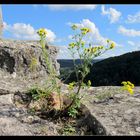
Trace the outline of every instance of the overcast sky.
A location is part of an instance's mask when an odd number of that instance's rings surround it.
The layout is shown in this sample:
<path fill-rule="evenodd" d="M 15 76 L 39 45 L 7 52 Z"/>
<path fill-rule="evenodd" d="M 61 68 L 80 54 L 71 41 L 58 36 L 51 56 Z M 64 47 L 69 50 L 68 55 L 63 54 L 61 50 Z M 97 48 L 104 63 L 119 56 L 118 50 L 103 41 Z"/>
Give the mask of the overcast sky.
<path fill-rule="evenodd" d="M 91 32 L 87 41 L 90 41 L 98 45 L 106 45 L 106 39 L 110 39 L 116 43 L 116 48 L 110 51 L 101 57 L 102 58 L 114 56 L 122 54 L 133 51 L 140 50 L 140 5 L 120 5 L 122 4 L 114 5 L 107 4 L 105 5 L 97 4 L 99 5 L 38 5 L 31 5 L 27 4 L 21 5 L 20 4 L 16 5 L 10 5 L 2 5 L 3 18 L 4 24 L 4 35 L 3 33 L 4 38 L 8 38 L 28 40 L 38 40 L 39 38 L 36 32 L 39 28 L 45 28 L 48 32 L 47 41 L 51 44 L 56 45 L 59 49 L 58 58 L 64 59 L 68 59 L 70 58 L 68 50 L 68 45 L 71 41 L 72 29 L 71 31 L 70 25 L 73 23 L 77 23 L 84 27 L 87 27 L 91 29 Z"/>

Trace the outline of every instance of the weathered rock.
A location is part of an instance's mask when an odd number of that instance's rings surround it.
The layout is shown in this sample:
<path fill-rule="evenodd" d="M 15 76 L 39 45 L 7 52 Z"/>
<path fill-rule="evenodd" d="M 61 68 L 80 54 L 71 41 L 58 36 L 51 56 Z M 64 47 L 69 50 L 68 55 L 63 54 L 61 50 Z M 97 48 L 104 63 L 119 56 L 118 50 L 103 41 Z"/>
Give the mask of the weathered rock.
<path fill-rule="evenodd" d="M 137 126 L 136 131 L 140 133 L 140 127 L 138 127 Z"/>
<path fill-rule="evenodd" d="M 13 102 L 15 98 L 14 94 L 20 94 L 24 96 L 17 96 L 17 101 L 21 101 L 21 97 L 23 101 L 22 103 L 30 101 L 30 99 L 26 96 L 27 90 L 36 84 L 39 86 L 44 86 L 47 81 L 48 72 L 47 67 L 45 63 L 42 58 L 41 51 L 41 47 L 38 42 L 32 41 L 12 41 L 0 40 L 0 123 L 1 121 L 0 130 L 0 135 L 58 135 L 57 130 L 58 126 L 53 123 L 46 120 L 43 120 L 36 116 L 32 116 L 27 112 L 26 107 L 22 106 L 17 108 Z M 87 115 L 85 122 L 94 132 L 94 134 L 101 135 L 140 135 L 140 88 L 138 87 L 135 88 L 135 94 L 132 96 L 125 92 L 119 89 L 121 87 L 104 87 L 90 88 L 86 96 L 83 98 L 82 103 L 89 109 L 85 111 Z M 56 58 L 57 51 L 55 47 L 47 46 L 46 47 L 50 53 L 50 56 L 52 59 L 57 72 L 59 68 Z M 61 103 L 57 101 L 59 97 L 54 94 L 52 97 L 52 100 L 56 109 L 59 109 Z M 36 57 L 37 63 L 35 69 L 31 72 L 30 65 L 33 57 Z M 62 87 L 63 92 L 67 94 L 68 92 L 66 88 L 67 86 Z M 63 103 L 68 105 L 71 101 L 69 100 L 64 100 Z M 45 101 L 44 104 L 48 104 Z"/>
<path fill-rule="evenodd" d="M 11 74 L 14 78 L 20 76 L 27 76 L 34 77 L 43 76 L 47 75 L 48 69 L 46 64 L 43 58 L 42 51 L 40 44 L 38 41 L 24 41 L 6 40 L 0 40 L 0 68 L 5 71 Z M 58 74 L 59 72 L 59 64 L 57 63 L 56 56 L 58 51 L 56 47 L 46 45 L 46 49 L 48 50 L 49 54 L 50 57 L 57 72 Z M 34 65 L 34 69 L 31 69 L 32 61 L 33 59 L 37 61 L 36 62 Z"/>
<path fill-rule="evenodd" d="M 87 94 L 87 95 L 82 101 L 82 102 L 89 110 L 91 114 L 91 116 L 89 117 L 87 122 L 96 133 L 96 134 L 101 135 L 140 135 L 140 108 L 140 104 L 139 99 L 140 101 L 140 87 L 136 87 L 135 89 L 135 93 L 132 97 L 128 92 L 124 91 L 122 91 L 120 87 L 110 87 L 104 86 L 106 87 L 97 87 L 91 88 Z M 95 101 L 98 96 L 98 102 L 95 102 Z"/>
<path fill-rule="evenodd" d="M 4 118 L 0 118 L 1 125 L 0 134 L 1 135 L 32 135 L 32 134 L 29 130 L 29 128 L 25 125 L 24 125 L 15 119 L 15 118 L 6 117 Z"/>
<path fill-rule="evenodd" d="M 45 86 L 47 81 L 47 76 L 35 78 L 33 79 L 27 76 L 21 77 L 23 76 L 19 76 L 15 78 L 12 77 L 11 74 L 8 73 L 0 70 L 0 95 L 8 94 L 13 93 L 13 94 L 18 92 L 22 93 L 26 93 L 28 89 L 29 90 L 32 87 L 36 85 L 41 86 Z"/>
<path fill-rule="evenodd" d="M 35 111 L 40 111 L 38 110 L 46 109 L 48 106 L 48 101 L 44 98 L 42 99 L 38 99 L 40 100 L 34 101 L 32 100 L 28 107 L 31 109 L 33 108 Z"/>
<path fill-rule="evenodd" d="M 121 91 L 119 87 L 96 87 L 90 89 L 87 95 L 83 98 L 82 103 L 88 108 L 84 111 L 86 115 L 85 122 L 82 122 L 92 130 L 94 134 L 99 135 L 140 135 L 140 115 L 140 111 L 139 107 L 140 105 L 139 101 L 140 97 L 140 88 L 138 87 L 135 88 L 135 93 L 132 97 L 129 93 Z M 13 104 L 13 100 L 15 96 L 12 94 L 9 94 L 5 95 L 1 95 L 0 98 L 0 118 L 1 124 L 0 131 L 0 135 L 58 135 L 57 131 L 58 127 L 54 124 L 46 120 L 43 120 L 36 116 L 33 116 L 29 115 L 24 107 L 18 108 Z M 98 102 L 95 102 L 96 98 L 98 98 Z M 23 98 L 27 98 L 25 94 Z M 103 98 L 107 98 L 105 99 L 103 101 Z M 22 129 L 19 128 L 22 127 Z M 103 96 L 102 98 L 100 97 Z M 17 130 L 20 129 L 19 131 Z"/>
<path fill-rule="evenodd" d="M 17 101 L 21 101 L 20 98 L 22 98 L 25 103 L 29 101 L 30 100 L 26 95 L 27 91 L 32 87 L 36 85 L 41 86 L 45 86 L 48 79 L 48 69 L 46 64 L 43 58 L 40 43 L 37 41 L 26 41 L 4 40 L 0 40 L 0 123 L 1 121 L 0 130 L 0 135 L 58 135 L 57 131 L 56 130 L 57 126 L 51 122 L 36 117 L 38 116 L 30 116 L 24 106 L 17 108 L 13 102 L 14 102 L 15 97 L 18 98 Z M 56 47 L 52 46 L 47 46 L 46 44 L 46 49 L 48 50 L 49 54 L 57 73 L 59 74 L 59 64 L 58 64 L 56 59 L 57 51 L 58 51 Z M 35 63 L 34 69 L 31 69 L 31 66 L 33 59 L 38 63 Z M 23 96 L 14 96 L 14 94 L 20 94 Z"/>
<path fill-rule="evenodd" d="M 0 94 L 5 94 L 14 93 L 20 91 L 20 93 L 24 93 L 31 87 L 35 85 L 45 85 L 48 79 L 48 69 L 42 55 L 42 50 L 39 42 L 37 41 L 25 41 L 5 40 L 0 40 Z M 56 47 L 52 46 L 47 46 L 46 44 L 46 49 L 48 50 L 49 54 L 57 73 L 59 74 L 59 64 L 57 63 L 56 56 L 58 51 Z M 34 69 L 31 69 L 31 67 L 32 59 L 36 59 L 37 64 L 36 62 L 34 65 Z"/>
<path fill-rule="evenodd" d="M 12 94 L 8 94 L 6 95 L 1 95 L 0 98 L 0 135 L 12 135 L 10 136 L 17 135 L 58 135 L 57 130 L 57 126 L 53 123 L 46 120 L 43 120 L 36 116 L 32 116 L 28 114 L 26 109 L 24 108 L 18 108 L 14 105 L 13 101 L 14 95 Z"/>

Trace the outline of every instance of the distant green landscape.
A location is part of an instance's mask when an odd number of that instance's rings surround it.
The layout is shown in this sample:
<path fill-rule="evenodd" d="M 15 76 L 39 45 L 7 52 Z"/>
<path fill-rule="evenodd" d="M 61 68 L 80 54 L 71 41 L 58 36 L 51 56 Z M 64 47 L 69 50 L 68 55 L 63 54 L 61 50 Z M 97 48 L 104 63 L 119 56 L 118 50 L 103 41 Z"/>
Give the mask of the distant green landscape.
<path fill-rule="evenodd" d="M 124 81 L 128 80 L 133 82 L 136 86 L 140 86 L 140 51 L 133 51 L 135 52 L 130 52 L 119 56 L 107 58 L 108 59 L 98 59 L 94 61 L 93 60 L 93 65 L 90 69 L 90 72 L 86 78 L 86 82 L 89 78 L 91 80 L 92 84 L 92 86 L 120 86 L 122 81 Z M 72 60 L 62 60 L 62 59 L 57 61 L 60 63 L 60 78 L 66 83 L 68 83 L 76 80 L 76 77 L 74 72 L 73 71 L 73 64 Z M 76 63 L 78 64 L 81 62 L 78 60 L 76 60 Z M 68 76 L 69 76 L 67 79 L 65 78 Z"/>
<path fill-rule="evenodd" d="M 73 60 L 71 59 L 57 59 L 57 61 L 60 65 L 61 70 L 63 68 L 73 68 L 74 67 Z M 104 59 L 95 59 L 94 61 L 93 59 L 93 64 L 102 60 Z M 77 59 L 75 60 L 76 64 L 80 64 L 80 59 Z"/>

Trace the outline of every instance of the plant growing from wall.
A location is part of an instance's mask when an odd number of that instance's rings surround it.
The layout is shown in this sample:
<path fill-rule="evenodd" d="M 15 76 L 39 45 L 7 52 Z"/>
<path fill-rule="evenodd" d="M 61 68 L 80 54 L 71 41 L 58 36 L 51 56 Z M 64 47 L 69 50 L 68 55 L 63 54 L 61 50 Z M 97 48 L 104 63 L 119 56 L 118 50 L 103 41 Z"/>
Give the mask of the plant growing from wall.
<path fill-rule="evenodd" d="M 47 100 L 51 100 L 49 99 L 54 98 L 57 96 L 55 94 L 56 92 L 58 97 L 59 95 L 60 105 L 60 109 L 61 107 L 61 103 L 60 90 L 60 86 L 57 79 L 57 74 L 52 62 L 51 58 L 49 57 L 49 53 L 46 47 L 46 37 L 47 33 L 45 29 L 42 28 L 38 30 L 37 33 L 40 37 L 40 42 L 42 51 L 43 59 L 45 62 L 47 66 L 47 72 L 49 73 L 47 79 L 47 81 L 45 87 L 38 87 L 37 85 L 29 90 L 29 94 L 31 95 L 33 100 L 38 100 L 43 98 Z M 31 66 L 29 66 L 33 69 L 36 64 L 36 59 L 32 58 Z M 56 102 L 54 101 L 56 100 L 52 101 L 52 102 Z M 55 97 L 52 97 L 53 96 Z"/>
<path fill-rule="evenodd" d="M 76 116 L 78 113 L 78 108 L 79 110 L 81 104 L 81 100 L 84 96 L 86 94 L 80 94 L 82 88 L 85 92 L 91 85 L 91 83 L 89 79 L 87 83 L 84 82 L 85 78 L 90 71 L 90 67 L 92 64 L 93 59 L 103 54 L 107 51 L 114 48 L 116 46 L 115 45 L 112 41 L 108 40 L 107 41 L 108 46 L 107 47 L 101 46 L 95 46 L 90 43 L 88 45 L 85 40 L 84 40 L 88 33 L 90 33 L 90 29 L 88 28 L 78 28 L 78 26 L 77 25 L 73 25 L 72 28 L 74 31 L 78 31 L 77 32 L 73 37 L 74 42 L 70 43 L 69 46 L 70 53 L 73 59 L 74 67 L 74 72 L 75 70 L 77 80 L 71 83 L 70 82 L 68 87 L 69 93 L 69 97 L 71 100 L 71 102 L 64 107 L 63 105 L 63 109 L 61 105 L 60 104 L 61 111 L 60 115 L 64 115 L 67 114 L 72 117 L 76 117 Z M 46 29 L 39 29 L 38 32 L 37 32 L 40 37 L 40 43 L 42 48 L 43 56 L 48 68 L 49 78 L 48 76 L 48 81 L 50 81 L 49 85 L 47 85 L 47 88 L 43 89 L 39 88 L 33 89 L 31 89 L 32 97 L 36 99 L 37 99 L 43 96 L 44 97 L 48 97 L 48 95 L 50 95 L 55 91 L 58 93 L 60 102 L 61 104 L 61 94 L 60 96 L 61 91 L 61 87 L 58 82 L 56 72 L 53 66 L 51 59 L 50 59 L 48 51 L 45 46 L 46 42 L 46 38 L 47 32 L 44 30 Z M 75 55 L 77 55 L 80 59 L 80 65 L 77 65 L 75 62 Z"/>
<path fill-rule="evenodd" d="M 43 56 L 48 68 L 49 78 L 48 76 L 48 81 L 50 81 L 50 85 L 48 86 L 48 90 L 49 94 L 50 94 L 56 91 L 56 92 L 59 96 L 60 104 L 60 108 L 62 107 L 61 102 L 62 104 L 61 100 L 60 89 L 61 88 L 59 83 L 58 82 L 57 78 L 57 74 L 52 62 L 51 58 L 49 57 L 49 53 L 45 46 L 46 46 L 46 37 L 47 33 L 45 29 L 42 28 L 37 31 L 37 32 L 40 37 L 40 43 L 42 48 Z"/>
<path fill-rule="evenodd" d="M 70 95 L 69 93 L 69 95 L 72 100 L 72 101 L 64 110 L 64 112 L 68 112 L 69 115 L 73 117 L 76 117 L 76 113 L 77 115 L 78 113 L 77 109 L 79 108 L 81 103 L 81 100 L 83 97 L 85 95 L 80 93 L 81 89 L 86 89 L 90 87 L 91 83 L 89 80 L 88 83 L 84 83 L 84 80 L 87 75 L 90 71 L 90 67 L 92 64 L 93 59 L 103 54 L 107 51 L 113 49 L 115 46 L 114 42 L 107 40 L 107 47 L 101 46 L 95 46 L 90 43 L 87 44 L 85 40 L 85 37 L 90 33 L 90 29 L 88 28 L 79 28 L 76 24 L 72 25 L 72 30 L 76 32 L 72 38 L 74 40 L 73 42 L 69 44 L 69 47 L 70 53 L 73 59 L 74 67 L 74 72 L 75 70 L 77 80 L 71 83 L 69 83 L 69 87 L 68 87 Z M 77 65 L 75 62 L 75 58 L 76 54 L 80 59 L 80 65 Z"/>

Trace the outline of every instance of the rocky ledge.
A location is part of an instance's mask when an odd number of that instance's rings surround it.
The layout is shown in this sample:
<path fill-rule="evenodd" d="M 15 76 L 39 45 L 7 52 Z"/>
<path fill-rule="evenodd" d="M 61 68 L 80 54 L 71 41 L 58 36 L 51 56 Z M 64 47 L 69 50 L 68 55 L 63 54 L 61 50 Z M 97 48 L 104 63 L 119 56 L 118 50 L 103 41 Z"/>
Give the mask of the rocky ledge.
<path fill-rule="evenodd" d="M 27 110 L 21 107 L 17 107 L 14 103 L 14 95 L 18 93 L 25 94 L 30 87 L 36 84 L 43 85 L 47 82 L 47 74 L 48 76 L 47 68 L 41 56 L 41 48 L 39 42 L 31 41 L 20 41 L 0 40 L 0 123 L 0 135 L 59 135 L 57 129 L 60 127 L 55 124 L 49 121 L 38 118 L 40 117 L 30 115 Z M 122 91 L 120 87 L 110 86 L 103 87 L 91 87 L 84 98 L 83 97 L 82 103 L 86 106 L 90 113 L 87 116 L 86 122 L 92 131 L 97 135 L 140 135 L 140 87 L 135 87 L 135 95 L 129 95 L 129 93 Z M 58 73 L 59 66 L 56 60 L 57 51 L 55 47 L 48 47 L 46 44 L 46 49 L 48 49 L 51 55 L 50 56 L 53 60 L 55 68 Z M 34 72 L 30 71 L 30 65 L 32 56 L 36 57 L 37 61 L 37 66 Z M 64 93 L 67 93 L 67 85 L 63 85 L 62 88 Z"/>
<path fill-rule="evenodd" d="M 131 96 L 128 92 L 124 91 L 121 90 L 121 87 L 110 86 L 106 86 L 104 87 L 92 87 L 88 93 L 82 101 L 90 111 L 92 117 L 91 118 L 88 122 L 92 129 L 96 131 L 98 135 L 140 135 L 140 87 L 135 87 L 135 94 Z"/>
<path fill-rule="evenodd" d="M 89 111 L 85 120 L 85 122 L 92 132 L 96 135 L 114 135 L 112 136 L 119 135 L 140 135 L 140 107 L 139 109 L 140 103 L 140 87 L 136 87 L 135 89 L 135 93 L 133 96 L 128 94 L 127 92 L 121 91 L 121 87 L 92 87 L 88 92 L 84 98 L 83 97 L 82 103 L 86 106 Z M 14 95 L 16 94 L 12 94 L 10 92 L 5 95 L 1 95 L 0 98 L 0 118 L 1 124 L 0 131 L 0 135 L 61 135 L 57 132 L 60 128 L 60 126 L 51 122 L 47 120 L 44 120 L 35 115 L 32 116 L 32 115 L 28 113 L 26 109 L 21 106 L 22 107 L 17 107 L 14 103 Z M 67 91 L 64 87 L 64 92 L 67 93 Z"/>
<path fill-rule="evenodd" d="M 13 102 L 14 94 L 19 92 L 22 93 L 26 93 L 30 87 L 31 87 L 37 84 L 42 86 L 47 82 L 48 70 L 46 64 L 43 60 L 41 47 L 39 42 L 37 41 L 29 41 L 7 40 L 0 40 L 0 123 L 1 121 L 0 128 L 0 135 L 58 135 L 56 129 L 55 124 L 46 120 L 43 120 L 36 116 L 32 116 L 23 108 L 17 108 Z M 57 73 L 59 74 L 59 65 L 57 62 L 56 58 L 58 50 L 55 46 L 48 46 L 46 43 L 46 49 L 47 49 L 52 60 L 52 61 Z M 33 57 L 35 61 L 36 59 L 35 68 L 31 70 L 31 64 Z"/>
<path fill-rule="evenodd" d="M 57 126 L 53 123 L 46 120 L 43 120 L 36 116 L 33 116 L 28 113 L 24 108 L 18 108 L 14 105 L 13 100 L 14 94 L 8 94 L 6 95 L 1 95 L 0 98 L 0 123 L 1 121 L 0 128 L 0 135 L 11 135 L 9 136 L 18 135 L 54 135 L 58 135 L 57 130 Z"/>
<path fill-rule="evenodd" d="M 37 84 L 41 85 L 45 83 L 47 80 L 48 73 L 48 69 L 44 60 L 42 56 L 42 50 L 39 41 L 28 41 L 8 40 L 0 40 L 0 88 L 1 94 L 12 93 L 18 91 L 22 92 L 24 91 L 33 85 Z M 49 54 L 57 73 L 58 73 L 59 76 L 59 63 L 57 63 L 57 59 L 56 59 L 58 51 L 57 47 L 53 46 L 48 46 L 46 43 L 46 49 L 48 50 Z M 33 70 L 31 67 L 32 63 L 34 63 L 33 68 Z M 35 60 L 35 63 L 33 62 L 31 61 Z"/>
<path fill-rule="evenodd" d="M 47 71 L 47 67 L 46 64 L 43 59 L 42 54 L 42 50 L 39 41 L 28 41 L 10 40 L 0 40 L 0 68 L 5 71 L 13 75 L 13 77 L 24 76 L 29 76 L 31 77 L 35 76 L 37 77 L 46 75 Z M 53 46 L 50 46 L 46 44 L 46 49 L 48 50 L 49 54 L 50 57 L 57 72 L 58 74 L 59 72 L 59 65 L 57 62 L 56 58 L 58 51 L 57 47 Z M 34 69 L 31 69 L 31 64 L 34 59 L 34 62 L 35 60 Z"/>

